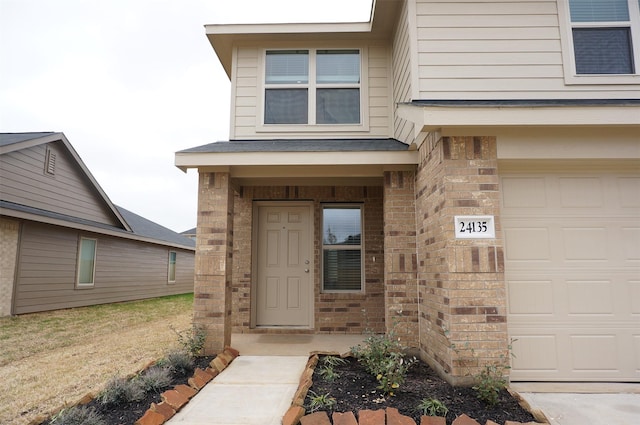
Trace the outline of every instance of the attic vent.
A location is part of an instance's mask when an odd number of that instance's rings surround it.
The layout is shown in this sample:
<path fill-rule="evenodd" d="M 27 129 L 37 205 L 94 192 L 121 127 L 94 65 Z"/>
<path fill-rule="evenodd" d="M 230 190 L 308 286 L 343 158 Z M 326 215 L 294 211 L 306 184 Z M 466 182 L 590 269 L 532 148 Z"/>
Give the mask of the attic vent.
<path fill-rule="evenodd" d="M 51 175 L 55 175 L 56 155 L 56 153 L 51 151 L 52 150 L 47 149 L 46 153 L 44 170 L 46 174 Z"/>

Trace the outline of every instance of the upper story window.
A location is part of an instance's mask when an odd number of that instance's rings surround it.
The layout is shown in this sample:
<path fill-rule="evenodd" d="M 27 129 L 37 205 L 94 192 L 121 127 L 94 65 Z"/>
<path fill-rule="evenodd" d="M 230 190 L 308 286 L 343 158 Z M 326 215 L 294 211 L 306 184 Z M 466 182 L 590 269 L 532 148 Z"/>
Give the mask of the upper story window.
<path fill-rule="evenodd" d="M 311 49 L 307 50 L 267 50 L 265 60 L 264 125 L 325 125 L 358 124 L 362 123 L 361 112 L 361 57 L 359 49 L 336 49 L 332 50 Z"/>
<path fill-rule="evenodd" d="M 640 62 L 640 0 L 568 0 L 568 7 L 569 35 L 571 42 L 568 47 L 573 51 L 572 59 L 574 76 L 632 76 L 638 74 L 638 62 Z M 626 83 L 618 79 L 604 81 L 600 77 L 600 81 L 588 80 L 583 82 L 606 83 Z"/>

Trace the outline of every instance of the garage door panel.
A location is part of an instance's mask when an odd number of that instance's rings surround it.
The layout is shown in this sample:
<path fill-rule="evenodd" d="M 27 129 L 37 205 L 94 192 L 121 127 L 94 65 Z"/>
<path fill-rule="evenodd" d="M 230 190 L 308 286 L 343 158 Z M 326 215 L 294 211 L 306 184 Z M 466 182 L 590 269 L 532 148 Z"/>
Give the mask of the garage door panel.
<path fill-rule="evenodd" d="M 593 173 L 586 171 L 554 174 L 517 174 L 501 177 L 503 200 L 501 221 L 505 242 L 505 275 L 508 293 L 508 322 L 510 337 L 518 339 L 513 345 L 514 358 L 512 380 L 605 381 L 640 381 L 640 176 L 601 172 Z"/>

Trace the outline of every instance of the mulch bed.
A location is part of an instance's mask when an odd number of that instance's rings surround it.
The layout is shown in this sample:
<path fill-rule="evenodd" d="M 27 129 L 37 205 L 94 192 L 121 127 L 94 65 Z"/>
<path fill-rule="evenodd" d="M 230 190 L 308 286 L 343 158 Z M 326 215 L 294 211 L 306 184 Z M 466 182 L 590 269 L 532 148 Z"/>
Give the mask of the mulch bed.
<path fill-rule="evenodd" d="M 100 415 L 107 425 L 131 425 L 141 418 L 150 407 L 152 403 L 158 404 L 162 401 L 160 395 L 163 391 L 181 384 L 188 384 L 188 379 L 192 377 L 192 373 L 184 375 L 174 375 L 172 383 L 157 393 L 147 393 L 144 399 L 134 402 L 117 405 L 111 405 L 105 406 L 95 399 L 86 404 L 87 407 L 95 409 Z M 194 368 L 206 369 L 215 356 L 203 356 L 194 358 Z M 48 421 L 43 424 L 49 425 L 52 422 Z"/>
<path fill-rule="evenodd" d="M 533 415 L 520 406 L 518 402 L 504 389 L 501 394 L 499 402 L 494 406 L 489 406 L 477 398 L 476 392 L 471 388 L 453 387 L 441 378 L 427 365 L 419 360 L 409 370 L 403 385 L 396 391 L 394 396 L 385 396 L 378 386 L 378 381 L 371 375 L 353 357 L 348 357 L 346 364 L 333 367 L 340 377 L 330 383 L 319 375 L 321 361 L 313 374 L 313 384 L 304 403 L 307 410 L 313 394 L 335 397 L 337 403 L 332 410 L 326 410 L 330 417 L 333 412 L 356 412 L 366 409 L 375 410 L 390 407 L 397 408 L 401 414 L 411 417 L 419 424 L 421 413 L 417 408 L 422 399 L 429 398 L 437 399 L 448 407 L 447 424 L 451 424 L 456 417 L 465 414 L 483 424 L 488 420 L 503 424 L 507 420 L 518 422 L 535 422 Z"/>

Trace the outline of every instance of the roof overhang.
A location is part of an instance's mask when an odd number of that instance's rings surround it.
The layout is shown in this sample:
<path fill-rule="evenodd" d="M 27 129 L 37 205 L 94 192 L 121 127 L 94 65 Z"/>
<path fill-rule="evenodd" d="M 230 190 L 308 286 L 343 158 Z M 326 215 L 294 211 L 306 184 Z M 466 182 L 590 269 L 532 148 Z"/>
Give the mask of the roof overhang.
<path fill-rule="evenodd" d="M 233 47 L 237 44 L 259 42 L 263 45 L 265 41 L 274 42 L 290 42 L 293 35 L 296 41 L 320 41 L 370 39 L 389 39 L 397 18 L 400 9 L 397 5 L 404 0 L 373 0 L 372 5 L 371 19 L 367 22 L 335 23 L 281 23 L 259 24 L 213 24 L 205 25 L 205 32 L 225 71 L 230 78 L 231 74 Z"/>
<path fill-rule="evenodd" d="M 419 131 L 431 131 L 448 127 L 549 126 L 593 126 L 597 125 L 620 126 L 640 126 L 640 102 L 634 99 L 621 101 L 602 102 L 585 100 L 581 101 L 485 101 L 417 101 L 398 105 L 397 113 L 402 118 L 414 123 Z"/>

